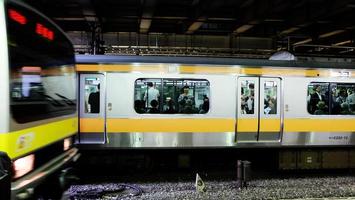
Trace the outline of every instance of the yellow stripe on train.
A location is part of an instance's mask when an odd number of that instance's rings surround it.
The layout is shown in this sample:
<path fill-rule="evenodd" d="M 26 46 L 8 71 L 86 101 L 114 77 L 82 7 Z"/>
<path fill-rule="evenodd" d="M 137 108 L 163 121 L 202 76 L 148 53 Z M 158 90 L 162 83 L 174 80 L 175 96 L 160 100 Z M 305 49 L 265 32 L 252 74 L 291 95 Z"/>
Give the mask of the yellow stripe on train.
<path fill-rule="evenodd" d="M 10 158 L 13 159 L 29 153 L 56 141 L 60 139 L 65 138 L 77 133 L 77 118 L 71 118 L 67 119 L 42 125 L 21 130 L 7 133 L 0 133 L 0 150 L 7 152 Z"/>
<path fill-rule="evenodd" d="M 220 119 L 218 118 L 202 118 L 198 119 L 182 118 L 170 118 L 131 119 L 108 118 L 107 121 L 107 132 L 234 132 L 236 120 L 225 118 Z M 284 132 L 355 132 L 355 119 L 318 119 L 305 119 L 284 119 Z M 104 119 L 86 118 L 80 118 L 80 132 L 90 133 L 91 132 L 102 132 L 104 129 Z M 257 119 L 239 119 L 238 121 L 237 128 L 239 132 L 256 132 L 258 127 Z M 265 132 L 275 132 L 280 131 L 280 124 L 278 119 L 262 119 L 260 125 L 260 131 Z"/>
<path fill-rule="evenodd" d="M 180 119 L 174 118 L 176 119 L 119 119 L 107 119 L 107 131 L 110 132 L 229 132 L 234 130 L 235 124 L 235 120 L 233 119 Z M 104 125 L 104 121 L 102 119 L 84 118 L 80 118 L 80 132 L 101 132 L 98 130 L 103 130 Z M 101 129 L 96 127 L 103 127 Z"/>

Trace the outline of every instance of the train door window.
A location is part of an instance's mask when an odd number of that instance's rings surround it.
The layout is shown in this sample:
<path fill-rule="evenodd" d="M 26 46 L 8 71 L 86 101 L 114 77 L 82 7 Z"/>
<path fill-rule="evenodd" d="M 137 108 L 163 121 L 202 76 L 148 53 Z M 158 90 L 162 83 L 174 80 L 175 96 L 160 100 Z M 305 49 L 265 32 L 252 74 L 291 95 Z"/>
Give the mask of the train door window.
<path fill-rule="evenodd" d="M 328 83 L 311 83 L 308 85 L 307 102 L 307 109 L 310 114 L 317 115 L 325 115 L 329 114 L 330 105 L 329 96 L 329 88 L 330 84 Z"/>
<path fill-rule="evenodd" d="M 85 113 L 100 113 L 100 79 L 96 77 L 86 77 L 85 80 L 85 87 L 84 85 L 85 91 L 85 102 L 84 109 Z"/>
<path fill-rule="evenodd" d="M 331 99 L 330 97 L 331 103 L 331 114 L 338 115 L 354 115 L 355 113 L 355 85 L 353 84 L 339 83 L 332 83 L 330 84 L 331 92 Z"/>
<path fill-rule="evenodd" d="M 135 83 L 135 96 L 134 107 L 137 113 L 145 113 L 156 114 L 161 112 L 161 99 L 161 92 L 162 88 L 161 83 L 161 79 L 137 79 Z"/>
<path fill-rule="evenodd" d="M 277 82 L 273 81 L 265 81 L 264 84 L 264 114 L 269 115 L 273 115 L 277 114 Z"/>
<path fill-rule="evenodd" d="M 241 81 L 241 114 L 254 114 L 255 110 L 254 99 L 254 92 L 255 82 L 253 81 L 248 80 L 245 80 Z"/>

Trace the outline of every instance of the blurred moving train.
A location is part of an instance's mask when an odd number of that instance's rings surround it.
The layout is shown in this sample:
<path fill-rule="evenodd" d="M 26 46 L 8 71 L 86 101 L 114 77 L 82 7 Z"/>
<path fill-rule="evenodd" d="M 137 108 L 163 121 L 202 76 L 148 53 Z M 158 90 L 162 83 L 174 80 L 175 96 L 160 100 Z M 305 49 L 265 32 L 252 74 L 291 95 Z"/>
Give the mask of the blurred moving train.
<path fill-rule="evenodd" d="M 62 30 L 40 13 L 20 2 L 10 0 L 6 1 L 0 0 L 0 42 L 1 46 L 0 53 L 0 66 L 1 70 L 0 77 L 0 111 L 0 152 L 6 153 L 12 161 L 12 170 L 6 170 L 8 163 L 0 161 L 0 179 L 12 179 L 11 188 L 11 198 L 15 199 L 28 196 L 32 189 L 51 174 L 78 156 L 78 149 L 72 147 L 73 137 L 77 134 L 78 126 L 76 96 L 76 83 L 74 51 L 71 43 Z M 7 199 L 7 191 L 3 190 L 0 194 L 0 199 Z"/>

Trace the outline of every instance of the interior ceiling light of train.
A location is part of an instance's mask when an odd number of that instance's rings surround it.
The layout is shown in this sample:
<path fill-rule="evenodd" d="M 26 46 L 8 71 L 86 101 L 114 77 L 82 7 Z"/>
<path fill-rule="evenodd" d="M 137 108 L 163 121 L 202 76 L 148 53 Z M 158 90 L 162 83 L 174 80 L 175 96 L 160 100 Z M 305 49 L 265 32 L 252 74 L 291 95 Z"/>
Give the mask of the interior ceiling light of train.
<path fill-rule="evenodd" d="M 77 53 L 101 54 L 148 55 L 184 55 L 227 56 L 246 57 L 251 56 L 265 58 L 278 51 L 286 50 L 299 57 L 306 56 L 341 57 L 350 58 L 354 57 L 355 0 L 330 1 L 325 0 L 188 0 L 67 0 L 26 0 L 31 4 L 58 23 L 71 37 L 75 45 Z"/>

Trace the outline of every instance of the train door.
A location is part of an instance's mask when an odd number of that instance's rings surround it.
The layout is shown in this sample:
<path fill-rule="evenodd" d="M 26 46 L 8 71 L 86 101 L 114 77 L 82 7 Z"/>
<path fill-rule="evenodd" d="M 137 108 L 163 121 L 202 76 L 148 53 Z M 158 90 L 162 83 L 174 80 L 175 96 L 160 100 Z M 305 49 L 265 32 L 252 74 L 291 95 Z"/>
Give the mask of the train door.
<path fill-rule="evenodd" d="M 238 77 L 238 83 L 237 124 L 236 131 L 237 137 L 237 142 L 279 142 L 281 139 L 282 130 L 281 99 L 281 78 L 259 77 Z"/>
<path fill-rule="evenodd" d="M 80 143 L 86 143 L 101 144 L 106 143 L 106 123 L 105 92 L 105 74 L 80 74 L 80 79 L 79 100 L 80 98 L 79 115 L 80 120 L 79 128 L 80 138 L 79 136 Z"/>

